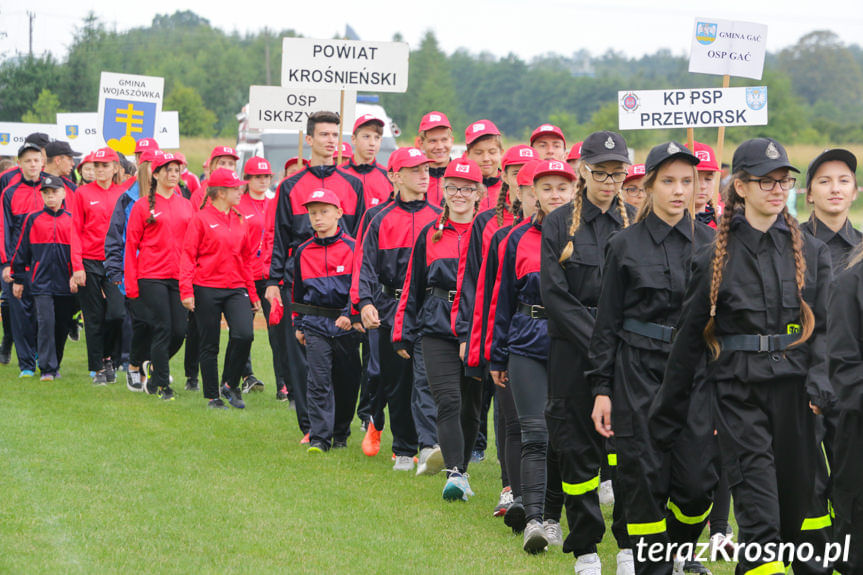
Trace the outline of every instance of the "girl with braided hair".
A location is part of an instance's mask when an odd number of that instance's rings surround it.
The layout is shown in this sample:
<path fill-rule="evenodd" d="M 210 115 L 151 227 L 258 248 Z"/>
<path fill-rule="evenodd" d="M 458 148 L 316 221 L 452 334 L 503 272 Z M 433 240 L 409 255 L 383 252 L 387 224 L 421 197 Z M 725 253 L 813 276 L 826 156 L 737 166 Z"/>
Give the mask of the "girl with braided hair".
<path fill-rule="evenodd" d="M 448 472 L 442 498 L 449 501 L 466 500 L 473 493 L 470 489 L 466 472 L 478 431 L 482 390 L 481 383 L 466 375 L 458 353 L 458 334 L 453 332 L 451 325 L 452 306 L 455 298 L 461 252 L 467 248 L 467 238 L 482 190 L 482 177 L 478 164 L 466 159 L 456 159 L 448 165 L 441 184 L 445 199 L 444 210 L 437 219 L 428 223 L 417 236 L 395 316 L 392 340 L 397 353 L 405 359 L 409 358 L 408 347 L 421 337 L 428 382 L 435 403 L 437 415 L 436 423 L 439 447 L 421 461 L 418 474 L 434 475 L 445 467 Z"/>
<path fill-rule="evenodd" d="M 584 374 L 588 367 L 588 352 L 600 295 L 605 250 L 610 237 L 616 232 L 630 225 L 636 210 L 624 202 L 621 190 L 629 162 L 629 150 L 622 136 L 614 132 L 601 131 L 590 134 L 582 143 L 577 171 L 576 191 L 571 203 L 549 215 L 544 224 L 541 252 L 541 285 L 543 300 L 549 312 L 549 368 L 547 416 L 550 452 L 557 455 L 570 533 L 564 542 L 564 551 L 575 555 L 577 573 L 598 575 L 601 568 L 596 548 L 606 531 L 597 493 L 614 472 L 599 474 L 607 452 L 603 439 L 595 433 L 591 418 L 593 398 Z M 632 555 L 623 517 L 622 497 L 614 505 L 612 531 L 620 550 L 616 558 L 618 574 L 633 573 Z"/>
<path fill-rule="evenodd" d="M 831 409 L 835 399 L 827 374 L 826 349 L 827 293 L 832 271 L 828 247 L 803 233 L 786 209 L 787 192 L 795 186 L 794 169 L 780 143 L 767 137 L 743 141 L 733 156 L 733 173 L 726 191 L 726 206 L 718 225 L 715 240 L 696 255 L 662 385 L 650 411 L 650 436 L 667 452 L 687 423 L 694 376 L 703 357 L 708 358 L 706 375 L 714 390 L 714 418 L 724 471 L 728 474 L 741 540 L 763 547 L 797 540 L 812 499 L 817 454 L 812 413 Z M 787 557 L 751 559 L 741 554 L 737 573 L 783 574 Z M 608 431 L 618 422 L 602 422 Z"/>
<path fill-rule="evenodd" d="M 647 196 L 634 225 L 614 235 L 608 242 L 595 327 L 590 343 L 587 379 L 595 398 L 592 416 L 598 434 L 609 439 L 613 434 L 607 423 L 612 416 L 618 466 L 614 485 L 626 510 L 627 531 L 636 550 L 655 543 L 696 543 L 710 512 L 713 492 L 718 481 L 714 428 L 709 418 L 692 417 L 670 453 L 661 451 L 649 436 L 647 412 L 660 386 L 677 324 L 690 270 L 690 263 L 696 250 L 710 243 L 714 234 L 707 225 L 694 221 L 690 213 L 699 179 L 695 169 L 699 159 L 680 143 L 671 141 L 653 147 L 646 158 L 644 184 Z M 636 573 L 671 573 L 672 561 L 647 563 L 642 553 L 634 556 Z M 702 384 L 692 405 L 702 409 L 710 405 Z M 683 571 L 706 573 L 705 567 L 692 563 Z"/>
<path fill-rule="evenodd" d="M 180 261 L 183 238 L 195 211 L 190 201 L 176 191 L 183 162 L 173 154 L 166 153 L 153 158 L 151 180 L 146 192 L 132 206 L 126 231 L 125 262 L 124 266 L 126 294 L 130 300 L 139 299 L 146 309 L 151 331 L 150 354 L 152 374 L 146 383 L 147 393 L 157 393 L 162 400 L 174 400 L 174 393 L 170 386 L 170 373 L 169 360 L 181 347 L 186 333 L 187 315 L 180 301 L 179 283 Z"/>

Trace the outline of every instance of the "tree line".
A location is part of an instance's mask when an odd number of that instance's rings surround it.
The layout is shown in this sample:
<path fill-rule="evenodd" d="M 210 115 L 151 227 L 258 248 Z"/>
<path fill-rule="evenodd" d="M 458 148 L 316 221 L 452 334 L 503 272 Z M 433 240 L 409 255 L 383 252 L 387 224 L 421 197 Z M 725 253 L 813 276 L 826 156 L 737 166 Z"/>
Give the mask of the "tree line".
<path fill-rule="evenodd" d="M 50 55 L 8 57 L 0 63 L 0 121 L 52 122 L 57 111 L 85 112 L 97 110 L 99 77 L 102 70 L 164 77 L 166 89 L 164 108 L 179 111 L 181 135 L 234 137 L 237 129 L 236 115 L 247 101 L 249 85 L 276 85 L 280 84 L 281 38 L 299 35 L 295 30 L 263 30 L 251 34 L 227 33 L 210 25 L 209 21 L 187 10 L 168 15 L 157 15 L 149 26 L 112 32 L 91 12 L 77 28 L 67 55 L 61 61 Z M 456 128 L 481 118 L 491 118 L 509 138 L 522 139 L 537 125 L 550 120 L 578 139 L 593 130 L 617 127 L 617 92 L 621 90 L 719 87 L 720 77 L 688 73 L 688 57 L 663 49 L 636 59 L 612 50 L 596 55 L 583 49 L 571 55 L 548 54 L 526 61 L 513 54 L 502 57 L 460 49 L 449 55 L 442 51 L 433 32 L 429 31 L 411 51 L 409 88 L 406 94 L 381 94 L 381 101 L 390 115 L 408 134 L 414 131 L 424 113 L 434 108 L 447 113 Z M 789 48 L 768 54 L 762 81 L 733 78 L 732 85 L 768 85 L 770 126 L 735 128 L 727 133 L 732 143 L 757 135 L 768 135 L 790 144 L 863 143 L 863 47 L 845 44 L 831 31 L 818 30 L 805 35 Z M 625 132 L 627 138 L 636 148 L 664 138 L 684 139 L 680 131 Z M 715 130 L 699 130 L 698 138 L 715 139 Z"/>

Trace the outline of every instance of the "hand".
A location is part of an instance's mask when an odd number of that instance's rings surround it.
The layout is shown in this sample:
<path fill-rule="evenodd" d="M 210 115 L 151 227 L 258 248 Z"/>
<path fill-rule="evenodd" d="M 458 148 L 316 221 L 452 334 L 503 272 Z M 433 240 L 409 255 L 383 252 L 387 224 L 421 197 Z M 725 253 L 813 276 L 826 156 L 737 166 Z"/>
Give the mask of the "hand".
<path fill-rule="evenodd" d="M 467 343 L 463 342 L 459 344 L 459 356 L 460 360 L 464 361 L 464 359 L 466 348 L 466 344 Z"/>
<path fill-rule="evenodd" d="M 251 304 L 253 314 L 261 311 L 261 303 L 260 301 L 256 301 Z"/>
<path fill-rule="evenodd" d="M 23 288 L 24 288 L 23 284 L 13 284 L 13 294 L 15 298 L 20 299 L 22 298 L 23 294 Z"/>
<path fill-rule="evenodd" d="M 78 293 L 78 285 L 74 278 L 70 276 L 69 283 L 70 291 L 73 295 Z"/>
<path fill-rule="evenodd" d="M 366 333 L 366 331 L 361 322 L 356 322 L 352 324 L 353 329 L 361 333 Z"/>
<path fill-rule="evenodd" d="M 195 298 L 193 297 L 188 297 L 190 298 L 183 299 L 181 302 L 184 308 L 188 310 L 189 311 L 194 312 L 195 310 Z"/>
<path fill-rule="evenodd" d="M 82 287 L 86 286 L 86 272 L 82 270 L 74 272 L 72 277 L 75 282 L 78 286 Z"/>
<path fill-rule="evenodd" d="M 814 405 L 810 400 L 809 405 L 809 406 L 812 411 L 815 415 L 822 415 L 822 411 L 820 407 L 816 405 Z M 15 295 L 17 296 L 15 297 L 21 297 L 19 296 Z"/>
<path fill-rule="evenodd" d="M 508 372 L 505 370 L 501 371 L 495 370 L 490 370 L 490 374 L 492 377 L 494 384 L 502 388 L 506 388 L 506 383 L 508 383 Z"/>
<path fill-rule="evenodd" d="M 407 350 L 403 349 L 400 349 L 396 351 L 397 355 L 402 358 L 407 360 L 411 357 Z"/>
<path fill-rule="evenodd" d="M 11 283 L 12 281 L 12 273 L 11 266 L 6 266 L 8 267 L 3 268 L 2 275 L 2 280 L 6 283 Z"/>
<path fill-rule="evenodd" d="M 335 321 L 336 327 L 344 331 L 348 331 L 351 330 L 352 326 L 349 318 L 345 316 L 339 316 Z"/>
<path fill-rule="evenodd" d="M 596 395 L 595 402 L 591 417 L 594 423 L 596 431 L 603 437 L 608 438 L 614 435 L 611 424 L 611 401 L 609 396 L 605 395 Z"/>
<path fill-rule="evenodd" d="M 306 344 L 306 339 L 304 333 L 298 330 L 295 331 L 295 336 L 297 340 L 301 345 L 305 346 Z"/>
<path fill-rule="evenodd" d="M 376 329 L 380 327 L 381 323 L 379 318 L 378 311 L 373 304 L 368 304 L 361 309 L 362 323 L 366 329 Z"/>
<path fill-rule="evenodd" d="M 282 301 L 280 288 L 277 286 L 267 286 L 265 293 L 265 299 L 271 304 L 269 305 L 274 305 L 274 301 L 282 305 Z"/>

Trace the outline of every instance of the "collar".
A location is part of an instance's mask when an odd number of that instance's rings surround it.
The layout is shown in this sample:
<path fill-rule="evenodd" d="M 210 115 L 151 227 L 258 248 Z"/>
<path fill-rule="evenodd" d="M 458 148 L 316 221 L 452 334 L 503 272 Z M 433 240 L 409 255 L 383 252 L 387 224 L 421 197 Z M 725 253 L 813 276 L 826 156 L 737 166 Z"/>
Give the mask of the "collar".
<path fill-rule="evenodd" d="M 585 223 L 589 223 L 598 217 L 603 214 L 600 208 L 591 202 L 587 197 L 586 191 L 582 190 L 582 203 L 581 218 Z M 620 214 L 619 203 L 619 197 L 615 197 L 605 214 L 611 218 L 619 225 L 623 226 L 623 220 Z"/>
<path fill-rule="evenodd" d="M 333 236 L 322 238 L 318 237 L 316 232 L 313 237 L 314 243 L 318 245 L 324 246 L 328 246 L 333 244 L 341 240 L 343 236 L 343 232 L 341 227 L 339 225 L 337 233 Z"/>
<path fill-rule="evenodd" d="M 331 176 L 335 173 L 337 167 L 334 163 L 333 165 L 323 166 L 311 166 L 307 167 L 307 170 L 317 177 L 321 179 L 327 178 Z"/>
<path fill-rule="evenodd" d="M 409 212 L 417 212 L 424 208 L 424 207 L 428 205 L 426 199 L 410 201 L 406 201 L 402 200 L 400 194 L 397 194 L 394 200 L 397 205 L 401 208 Z"/>
<path fill-rule="evenodd" d="M 731 228 L 740 238 L 743 244 L 748 250 L 754 254 L 757 252 L 760 241 L 766 236 L 770 239 L 775 250 L 781 255 L 789 239 L 790 231 L 785 221 L 784 217 L 778 216 L 772 226 L 764 233 L 752 227 L 746 219 L 742 210 L 738 210 L 732 217 L 731 224 Z"/>
<path fill-rule="evenodd" d="M 664 221 L 651 210 L 645 219 L 645 225 L 651 237 L 656 244 L 661 244 L 666 238 L 671 231 L 676 229 L 687 241 L 692 242 L 692 223 L 687 210 L 677 224 L 673 227 L 668 224 Z"/>
<path fill-rule="evenodd" d="M 348 164 L 353 170 L 360 174 L 367 174 L 373 171 L 376 167 L 374 163 L 368 164 L 356 164 L 352 158 Z"/>
<path fill-rule="evenodd" d="M 838 235 L 844 242 L 850 246 L 856 246 L 860 240 L 860 233 L 854 229 L 850 221 L 847 218 L 841 229 L 836 233 L 813 214 L 813 221 L 810 225 L 810 231 L 813 224 L 815 228 L 814 236 L 826 244 L 830 242 Z"/>
<path fill-rule="evenodd" d="M 51 211 L 46 205 L 42 211 L 52 217 L 59 217 L 66 213 L 66 209 L 62 206 L 56 211 Z"/>
<path fill-rule="evenodd" d="M 490 188 L 496 185 L 500 182 L 500 177 L 488 177 L 490 178 L 483 177 L 483 184 L 486 188 Z"/>
<path fill-rule="evenodd" d="M 446 166 L 441 167 L 430 167 L 429 170 L 430 176 L 440 180 L 444 175 L 446 170 Z"/>

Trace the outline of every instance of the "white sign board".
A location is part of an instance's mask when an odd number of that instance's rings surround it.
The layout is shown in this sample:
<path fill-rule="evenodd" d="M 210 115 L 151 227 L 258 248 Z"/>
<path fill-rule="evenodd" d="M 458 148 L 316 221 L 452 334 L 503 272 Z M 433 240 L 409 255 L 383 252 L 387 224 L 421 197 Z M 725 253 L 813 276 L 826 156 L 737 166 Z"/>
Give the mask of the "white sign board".
<path fill-rule="evenodd" d="M 762 76 L 766 51 L 767 26 L 755 23 L 721 20 L 706 18 L 697 18 L 695 22 L 689 65 L 689 72 L 744 77 L 760 80 Z"/>
<path fill-rule="evenodd" d="M 303 87 L 288 88 L 269 86 L 249 86 L 248 128 L 254 130 L 305 130 L 309 115 L 318 111 L 338 112 L 340 108 L 340 91 L 307 89 Z M 345 92 L 343 125 L 350 128 L 355 120 L 356 92 Z"/>
<path fill-rule="evenodd" d="M 619 129 L 624 130 L 681 128 L 696 128 L 726 126 L 764 125 L 768 124 L 767 87 L 754 87 L 629 91 L 619 91 Z"/>
<path fill-rule="evenodd" d="M 98 113 L 57 113 L 57 138 L 68 142 L 73 150 L 85 154 L 105 146 L 105 141 L 99 128 Z M 178 113 L 174 111 L 162 111 L 159 117 L 159 124 L 157 128 L 155 138 L 161 149 L 178 149 L 180 145 L 180 140 L 178 122 Z"/>
<path fill-rule="evenodd" d="M 53 124 L 19 123 L 14 122 L 0 122 L 0 156 L 9 156 L 13 157 L 17 156 L 18 149 L 22 146 L 26 137 L 32 133 L 39 132 L 44 133 L 53 138 L 57 138 L 57 126 Z"/>
<path fill-rule="evenodd" d="M 320 89 L 385 92 L 406 92 L 408 85 L 409 45 L 402 42 L 365 42 L 345 40 L 327 40 L 304 38 L 283 38 L 283 45 L 281 86 L 305 86 Z"/>
<path fill-rule="evenodd" d="M 161 109 L 164 86 L 164 78 L 102 72 L 99 91 L 98 123 L 105 143 L 117 152 L 127 155 L 133 154 L 136 141 L 143 138 L 155 138 L 157 133 L 158 119 Z"/>

